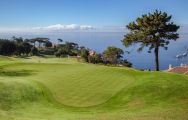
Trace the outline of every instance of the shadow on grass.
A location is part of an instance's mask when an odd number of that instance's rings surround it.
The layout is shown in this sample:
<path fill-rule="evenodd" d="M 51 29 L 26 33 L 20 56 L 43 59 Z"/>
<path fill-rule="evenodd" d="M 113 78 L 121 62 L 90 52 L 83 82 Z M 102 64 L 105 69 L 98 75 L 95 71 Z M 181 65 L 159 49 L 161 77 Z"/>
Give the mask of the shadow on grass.
<path fill-rule="evenodd" d="M 27 59 L 31 59 L 31 56 L 26 55 L 22 55 L 20 56 L 16 56 L 13 58 L 18 58 Z M 39 55 L 35 55 L 33 56 L 44 58 L 48 58 L 46 55 L 42 54 L 37 54 Z"/>
<path fill-rule="evenodd" d="M 19 77 L 24 76 L 22 77 L 26 76 L 29 76 L 37 73 L 35 72 L 37 71 L 31 70 L 8 70 L 0 69 L 0 76 L 6 76 Z"/>
<path fill-rule="evenodd" d="M 29 56 L 23 55 L 21 56 L 17 56 L 14 58 L 19 58 L 26 59 L 30 59 Z"/>

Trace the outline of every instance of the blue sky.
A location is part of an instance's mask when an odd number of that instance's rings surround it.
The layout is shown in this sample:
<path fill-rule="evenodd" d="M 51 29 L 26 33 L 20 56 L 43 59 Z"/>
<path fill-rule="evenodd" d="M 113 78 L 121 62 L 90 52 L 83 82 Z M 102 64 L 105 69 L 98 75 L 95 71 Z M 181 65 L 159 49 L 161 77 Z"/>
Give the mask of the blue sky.
<path fill-rule="evenodd" d="M 0 28 L 25 28 L 42 27 L 46 27 L 55 25 L 58 26 L 57 24 L 69 25 L 73 24 L 80 25 L 86 25 L 98 27 L 109 26 L 107 27 L 114 26 L 124 26 L 135 19 L 142 14 L 154 11 L 156 9 L 168 12 L 168 13 L 173 15 L 173 21 L 179 24 L 184 25 L 188 24 L 188 0 L 0 0 Z"/>

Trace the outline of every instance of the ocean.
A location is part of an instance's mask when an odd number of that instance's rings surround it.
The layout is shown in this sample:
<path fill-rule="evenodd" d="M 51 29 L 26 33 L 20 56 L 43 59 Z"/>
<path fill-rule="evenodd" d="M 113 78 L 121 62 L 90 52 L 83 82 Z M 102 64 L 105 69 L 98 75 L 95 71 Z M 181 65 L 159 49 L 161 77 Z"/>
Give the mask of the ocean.
<path fill-rule="evenodd" d="M 154 61 L 154 54 L 152 53 L 148 53 L 148 48 L 146 48 L 141 52 L 137 52 L 138 45 L 135 45 L 128 48 L 126 48 L 122 45 L 121 40 L 123 39 L 124 33 L 122 32 L 65 32 L 61 33 L 52 33 L 44 34 L 38 33 L 40 34 L 34 33 L 36 34 L 24 33 L 12 33 L 0 34 L 0 38 L 10 38 L 13 36 L 27 38 L 42 37 L 46 37 L 50 38 L 51 41 L 56 43 L 58 38 L 60 38 L 64 40 L 65 41 L 70 41 L 78 43 L 80 46 L 84 46 L 96 51 L 102 53 L 106 47 L 111 46 L 115 46 L 129 52 L 125 52 L 124 57 L 126 59 L 133 63 L 133 67 L 135 68 L 142 69 L 149 69 L 153 70 L 155 66 Z M 180 59 L 177 59 L 176 56 L 178 54 L 182 54 L 188 51 L 186 49 L 188 45 L 188 40 L 180 38 L 176 41 L 172 41 L 168 46 L 168 50 L 165 50 L 161 48 L 159 52 L 159 57 L 160 69 L 163 70 L 168 69 L 169 63 L 173 66 L 177 66 L 181 64 L 181 63 L 186 64 L 188 64 L 188 57 L 184 57 Z"/>

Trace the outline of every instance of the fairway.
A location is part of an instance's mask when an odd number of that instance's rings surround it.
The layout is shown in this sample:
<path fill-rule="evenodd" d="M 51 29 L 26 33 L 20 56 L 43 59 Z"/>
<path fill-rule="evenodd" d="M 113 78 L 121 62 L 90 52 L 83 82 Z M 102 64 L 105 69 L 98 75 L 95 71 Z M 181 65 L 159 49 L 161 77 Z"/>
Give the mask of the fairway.
<path fill-rule="evenodd" d="M 76 120 L 74 119 L 83 120 L 120 120 L 118 119 L 127 120 L 170 120 L 188 120 L 188 77 L 183 75 L 174 74 L 162 72 L 145 72 L 123 67 L 112 67 L 101 65 L 88 64 L 80 62 L 73 58 L 47 58 L 35 57 L 25 58 L 1 57 L 0 81 L 0 119 L 5 120 L 47 120 L 45 119 L 54 120 Z"/>

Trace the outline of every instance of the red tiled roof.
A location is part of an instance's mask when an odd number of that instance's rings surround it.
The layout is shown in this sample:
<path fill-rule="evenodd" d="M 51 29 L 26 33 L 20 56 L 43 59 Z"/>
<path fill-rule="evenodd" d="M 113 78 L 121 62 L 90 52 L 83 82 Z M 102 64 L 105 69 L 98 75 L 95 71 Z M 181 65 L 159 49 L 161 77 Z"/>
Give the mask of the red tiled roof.
<path fill-rule="evenodd" d="M 188 67 L 176 67 L 168 71 L 171 72 L 172 72 L 180 74 L 187 74 L 188 76 Z"/>

